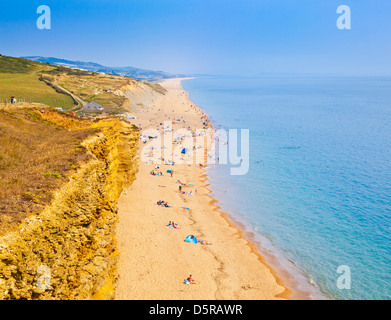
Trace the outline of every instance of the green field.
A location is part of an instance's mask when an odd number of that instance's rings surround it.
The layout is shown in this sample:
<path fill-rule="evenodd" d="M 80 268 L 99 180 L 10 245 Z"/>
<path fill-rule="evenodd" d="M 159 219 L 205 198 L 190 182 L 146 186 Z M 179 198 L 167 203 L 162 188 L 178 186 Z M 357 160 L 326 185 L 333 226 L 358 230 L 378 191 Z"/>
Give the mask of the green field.
<path fill-rule="evenodd" d="M 38 63 L 32 63 L 26 62 L 22 59 L 0 56 L 0 103 L 9 103 L 11 96 L 15 96 L 17 100 L 22 99 L 23 102 L 30 102 L 46 104 L 52 107 L 60 107 L 65 109 L 69 109 L 75 105 L 73 99 L 68 95 L 56 92 L 56 90 L 39 80 L 41 72 L 53 68 L 47 65 Z"/>

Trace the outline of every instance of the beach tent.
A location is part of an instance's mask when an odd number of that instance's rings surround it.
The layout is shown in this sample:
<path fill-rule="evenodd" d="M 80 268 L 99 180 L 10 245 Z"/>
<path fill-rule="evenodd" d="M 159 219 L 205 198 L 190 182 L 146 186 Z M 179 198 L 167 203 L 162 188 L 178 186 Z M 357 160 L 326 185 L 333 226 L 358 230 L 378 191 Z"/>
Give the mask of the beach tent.
<path fill-rule="evenodd" d="M 190 235 L 183 241 L 187 242 L 197 244 L 197 240 L 195 236 L 194 235 Z"/>
<path fill-rule="evenodd" d="M 188 148 L 183 148 L 181 152 L 182 154 L 186 154 L 189 150 Z"/>

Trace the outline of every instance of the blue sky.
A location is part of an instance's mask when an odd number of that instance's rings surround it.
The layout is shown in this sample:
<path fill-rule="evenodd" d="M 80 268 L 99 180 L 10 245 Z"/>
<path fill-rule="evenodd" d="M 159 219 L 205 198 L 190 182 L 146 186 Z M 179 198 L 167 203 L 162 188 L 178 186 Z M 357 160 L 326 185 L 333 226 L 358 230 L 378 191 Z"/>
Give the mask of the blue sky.
<path fill-rule="evenodd" d="M 385 0 L 173 0 L 82 0 L 28 0 L 24 1 L 14 0 L 1 3 L 0 34 L 0 53 L 13 56 L 27 56 L 32 55 L 49 56 L 73 60 L 90 61 L 109 66 L 130 66 L 177 73 L 239 74 L 248 75 L 264 72 L 356 74 L 365 75 L 391 75 L 391 1 Z M 339 30 L 336 25 L 338 15 L 336 11 L 339 5 L 349 5 L 351 9 L 352 30 Z M 36 21 L 39 16 L 36 12 L 38 5 L 48 5 L 51 9 L 51 30 L 39 30 L 36 26 Z"/>

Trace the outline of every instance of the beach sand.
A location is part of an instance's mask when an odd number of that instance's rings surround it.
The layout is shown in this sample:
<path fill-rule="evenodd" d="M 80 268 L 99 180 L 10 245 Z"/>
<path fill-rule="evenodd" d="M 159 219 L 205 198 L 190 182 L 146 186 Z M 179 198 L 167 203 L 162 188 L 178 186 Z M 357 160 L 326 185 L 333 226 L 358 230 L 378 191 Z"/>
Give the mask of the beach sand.
<path fill-rule="evenodd" d="M 119 202 L 119 222 L 117 228 L 117 241 L 120 254 L 118 265 L 119 278 L 116 291 L 116 299 L 162 299 L 173 300 L 196 299 L 202 300 L 233 299 L 289 299 L 292 290 L 286 288 L 274 270 L 268 265 L 253 243 L 245 239 L 242 231 L 230 222 L 228 216 L 219 211 L 215 200 L 210 197 L 205 170 L 197 165 L 175 164 L 174 166 L 160 164 L 161 176 L 154 176 L 149 173 L 154 169 L 154 164 L 146 164 L 141 161 L 136 179 L 128 190 L 121 195 Z M 174 130 L 189 126 L 193 129 L 202 127 L 201 110 L 196 107 L 189 108 L 193 104 L 181 86 L 181 79 L 170 79 L 160 83 L 168 90 L 166 94 L 136 113 L 138 119 L 132 120 L 134 124 L 141 126 L 142 130 L 149 128 L 162 128 L 163 121 L 183 118 L 186 122 L 172 124 Z M 195 235 L 197 239 L 212 243 L 211 245 L 195 244 L 183 242 L 188 235 Z M 193 195 L 180 194 L 178 180 L 188 185 L 181 189 L 187 192 L 193 191 Z M 190 274 L 198 284 L 185 285 L 184 281 Z M 158 200 L 166 201 L 173 207 L 167 208 L 155 205 Z M 167 228 L 166 224 L 171 220 L 179 225 L 180 229 Z M 170 169 L 175 171 L 173 177 L 165 171 Z M 145 144 L 140 143 L 140 157 Z"/>

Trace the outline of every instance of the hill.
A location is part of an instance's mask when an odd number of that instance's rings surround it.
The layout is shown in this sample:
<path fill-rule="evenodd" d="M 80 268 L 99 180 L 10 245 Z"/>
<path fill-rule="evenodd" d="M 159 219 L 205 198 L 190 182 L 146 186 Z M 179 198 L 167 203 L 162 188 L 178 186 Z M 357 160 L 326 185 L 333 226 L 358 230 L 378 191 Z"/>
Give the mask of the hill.
<path fill-rule="evenodd" d="M 78 104 L 71 97 L 60 90 L 47 85 L 46 83 L 41 80 L 42 73 L 52 70 L 55 67 L 46 64 L 35 62 L 24 59 L 4 56 L 0 55 L 0 103 L 9 103 L 11 97 L 15 96 L 17 101 L 21 100 L 25 102 L 32 102 L 45 104 L 54 107 L 67 109 L 73 107 Z"/>
<path fill-rule="evenodd" d="M 74 61 L 50 57 L 32 56 L 23 57 L 23 58 L 39 62 L 48 63 L 54 65 L 60 65 L 71 68 L 76 68 L 95 72 L 130 77 L 139 80 L 154 81 L 171 78 L 180 77 L 186 77 L 182 74 L 173 74 L 162 71 L 156 71 L 148 70 L 132 67 L 109 67 L 101 65 L 96 63 L 90 62 Z"/>
<path fill-rule="evenodd" d="M 7 73 L 11 74 L 18 73 L 27 73 L 33 70 L 35 66 L 39 65 L 38 64 L 26 59 L 17 58 L 13 57 L 7 57 L 0 55 L 0 73 Z"/>
<path fill-rule="evenodd" d="M 141 94 L 154 95 L 164 94 L 165 90 L 158 84 L 146 82 L 123 76 L 102 74 L 93 71 L 74 69 L 59 65 L 53 65 L 23 58 L 0 56 L 0 103 L 9 103 L 11 97 L 15 97 L 17 102 L 40 103 L 67 111 L 71 111 L 80 114 L 82 106 L 90 102 L 95 102 L 102 106 L 107 114 L 118 114 L 137 106 L 137 101 L 132 101 L 132 97 L 136 97 Z M 85 115 L 93 117 L 100 113 L 95 112 L 89 113 L 85 111 Z"/>

